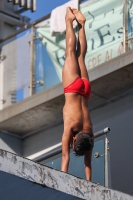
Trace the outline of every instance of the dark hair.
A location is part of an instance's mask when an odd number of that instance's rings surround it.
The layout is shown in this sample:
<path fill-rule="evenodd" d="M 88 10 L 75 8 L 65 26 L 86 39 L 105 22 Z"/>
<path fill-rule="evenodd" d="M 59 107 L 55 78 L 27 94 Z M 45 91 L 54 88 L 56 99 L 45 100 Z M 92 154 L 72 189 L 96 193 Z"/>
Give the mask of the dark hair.
<path fill-rule="evenodd" d="M 90 135 L 86 134 L 82 132 L 83 133 L 78 133 L 76 136 L 76 141 L 74 143 L 74 147 L 75 155 L 77 156 L 81 156 L 86 155 L 84 154 L 88 152 L 93 148 L 94 144 L 93 141 Z"/>

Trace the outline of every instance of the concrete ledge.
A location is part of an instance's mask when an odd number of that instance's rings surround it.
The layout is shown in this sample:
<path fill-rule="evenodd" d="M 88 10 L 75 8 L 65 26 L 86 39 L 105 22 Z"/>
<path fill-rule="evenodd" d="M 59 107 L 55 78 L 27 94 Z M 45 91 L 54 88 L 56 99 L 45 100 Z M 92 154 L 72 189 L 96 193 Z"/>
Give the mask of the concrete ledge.
<path fill-rule="evenodd" d="M 100 65 L 91 69 L 88 71 L 90 79 L 90 81 L 94 81 L 95 80 L 115 71 L 132 63 L 133 63 L 133 51 L 129 51 L 128 53 L 122 54 L 122 55 Z"/>
<path fill-rule="evenodd" d="M 63 90 L 62 83 L 59 84 L 44 91 L 34 95 L 20 102 L 6 108 L 0 111 L 0 122 L 4 121 L 17 115 L 33 108 L 38 106 L 55 98 L 63 94 Z"/>
<path fill-rule="evenodd" d="M 45 166 L 34 162 L 30 160 L 23 158 L 19 156 L 6 151 L 0 149 L 0 171 L 3 171 L 33 182 L 40 184 L 71 195 L 82 199 L 93 200 L 102 200 L 100 199 L 109 200 L 115 200 L 113 199 L 122 200 L 133 200 L 133 196 L 131 196 L 127 194 L 106 188 L 98 184 L 75 177 L 71 175 Z"/>
<path fill-rule="evenodd" d="M 32 96 L 20 102 L 6 108 L 0 111 L 0 130 L 4 130 L 20 135 L 24 135 L 39 129 L 52 123 L 58 121 L 62 119 L 62 110 L 64 103 L 64 99 L 62 83 L 59 84 L 51 88 L 39 93 Z M 131 51 L 101 65 L 89 70 L 89 75 L 92 86 L 92 91 L 90 100 L 89 104 L 91 108 L 95 108 L 96 106 L 103 105 L 107 101 L 111 101 L 111 99 L 115 97 L 121 93 L 126 92 L 130 89 L 133 89 L 133 51 Z"/>

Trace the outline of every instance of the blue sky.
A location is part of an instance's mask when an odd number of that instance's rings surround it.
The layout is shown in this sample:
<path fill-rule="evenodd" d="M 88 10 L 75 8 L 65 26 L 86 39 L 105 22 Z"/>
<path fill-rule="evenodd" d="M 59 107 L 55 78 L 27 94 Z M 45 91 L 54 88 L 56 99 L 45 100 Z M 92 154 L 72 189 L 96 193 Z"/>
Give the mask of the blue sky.
<path fill-rule="evenodd" d="M 32 19 L 30 20 L 33 21 L 34 21 L 48 14 L 55 8 L 58 6 L 59 6 L 69 1 L 70 0 L 47 0 L 49 1 L 45 0 L 36 0 L 37 4 L 37 9 L 36 11 L 32 13 L 31 11 L 27 11 L 22 14 Z M 87 0 L 83 0 L 85 1 Z"/>

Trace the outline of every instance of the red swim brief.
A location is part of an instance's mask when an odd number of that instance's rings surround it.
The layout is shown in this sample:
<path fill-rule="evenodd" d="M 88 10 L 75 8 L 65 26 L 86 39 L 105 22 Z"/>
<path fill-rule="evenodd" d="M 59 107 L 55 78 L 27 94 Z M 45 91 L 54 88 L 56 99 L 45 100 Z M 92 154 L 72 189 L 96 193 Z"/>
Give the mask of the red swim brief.
<path fill-rule="evenodd" d="M 82 95 L 86 97 L 87 98 L 91 97 L 90 96 L 91 91 L 91 87 L 90 83 L 87 79 L 83 79 L 79 77 L 76 79 L 76 80 L 66 87 L 64 89 L 64 93 L 77 93 Z"/>

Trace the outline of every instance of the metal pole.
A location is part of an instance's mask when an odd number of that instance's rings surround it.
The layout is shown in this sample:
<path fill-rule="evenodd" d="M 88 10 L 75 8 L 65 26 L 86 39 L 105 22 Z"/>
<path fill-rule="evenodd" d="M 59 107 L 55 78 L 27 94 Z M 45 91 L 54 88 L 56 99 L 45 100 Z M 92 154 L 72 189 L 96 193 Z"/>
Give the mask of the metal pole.
<path fill-rule="evenodd" d="M 30 95 L 31 97 L 34 93 L 34 84 L 33 84 L 35 80 L 34 79 L 34 26 L 32 26 L 31 29 L 31 34 L 30 49 Z"/>
<path fill-rule="evenodd" d="M 110 132 L 112 130 L 108 127 L 104 129 L 95 133 L 94 136 L 94 138 L 96 138 L 106 134 Z"/>
<path fill-rule="evenodd" d="M 106 134 L 105 137 L 105 187 L 108 187 L 108 139 Z"/>
<path fill-rule="evenodd" d="M 123 42 L 124 52 L 125 54 L 128 50 L 128 0 L 123 0 Z"/>
<path fill-rule="evenodd" d="M 47 154 L 44 154 L 34 159 L 35 161 L 39 162 L 46 159 L 47 158 L 49 158 L 62 152 L 62 144 L 59 144 L 61 145 L 57 147 L 59 148 L 56 148 L 51 151 L 47 152 Z M 110 132 L 111 129 L 107 127 L 107 128 L 104 129 L 94 134 L 94 138 L 97 138 L 103 135 L 105 135 L 109 132 Z M 106 154 L 108 158 L 108 154 L 107 153 L 109 152 L 106 153 L 105 151 L 105 156 Z M 108 143 L 108 139 L 106 142 Z M 105 166 L 108 167 L 108 165 Z M 108 146 L 107 149 L 108 150 Z M 108 160 L 107 158 L 106 160 Z"/>

